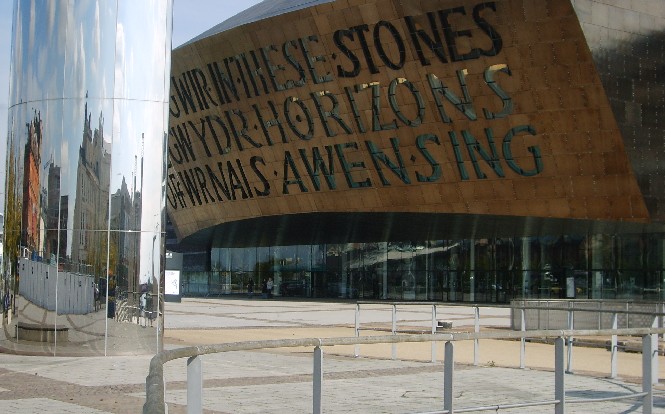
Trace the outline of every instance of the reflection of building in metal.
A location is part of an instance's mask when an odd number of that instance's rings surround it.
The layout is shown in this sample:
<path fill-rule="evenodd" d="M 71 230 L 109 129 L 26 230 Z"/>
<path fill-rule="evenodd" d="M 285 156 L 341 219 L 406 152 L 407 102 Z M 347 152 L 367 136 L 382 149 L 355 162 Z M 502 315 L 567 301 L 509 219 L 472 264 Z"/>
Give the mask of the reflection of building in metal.
<path fill-rule="evenodd" d="M 44 206 L 46 210 L 44 214 L 46 218 L 46 234 L 45 247 L 43 256 L 50 261 L 55 261 L 53 255 L 66 256 L 62 253 L 66 249 L 66 238 L 61 238 L 58 231 L 59 227 L 59 222 L 61 202 L 60 191 L 60 166 L 55 166 L 50 159 L 43 168 L 48 170 L 48 178 L 46 202 Z M 58 246 L 61 246 L 59 251 Z"/>
<path fill-rule="evenodd" d="M 665 2 L 656 0 L 617 5 L 601 0 L 403 1 L 385 0 L 372 2 L 268 0 L 222 23 L 174 51 L 171 83 L 168 190 L 168 211 L 183 249 L 198 253 L 184 256 L 182 277 L 186 295 L 241 292 L 251 278 L 257 284 L 271 277 L 291 295 L 470 301 L 505 301 L 518 297 L 665 299 L 665 177 L 661 168 L 665 160 L 662 69 L 665 46 Z"/>
<path fill-rule="evenodd" d="M 60 313 L 69 315 L 76 314 L 88 314 L 95 311 L 95 282 L 93 276 L 76 272 L 57 271 L 55 265 L 36 261 L 25 258 L 21 258 L 19 265 L 19 273 L 21 280 L 19 287 L 19 294 L 31 303 L 49 311 L 56 311 Z M 58 283 L 68 286 L 68 295 L 55 296 L 56 287 Z"/>
<path fill-rule="evenodd" d="M 97 231 L 108 226 L 108 198 L 109 194 L 111 155 L 108 149 L 104 148 L 104 121 L 103 116 L 100 112 L 98 127 L 93 130 L 91 123 L 91 115 L 88 111 L 88 106 L 86 101 L 84 112 L 83 138 L 79 151 L 76 188 L 77 194 L 73 218 L 73 241 L 71 261 L 74 266 L 78 265 L 81 272 L 99 275 L 106 267 L 107 234 Z"/>
<path fill-rule="evenodd" d="M 4 245 L 6 249 L 0 293 L 11 301 L 11 311 L 3 321 L 4 329 L 0 329 L 0 349 L 53 355 L 80 354 L 100 355 L 154 352 L 161 347 L 163 301 L 163 261 L 154 255 L 161 255 L 163 217 L 165 196 L 163 187 L 165 134 L 170 60 L 171 1 L 151 1 L 97 0 L 93 2 L 51 2 L 44 4 L 28 0 L 16 0 L 15 4 L 10 96 Z M 158 276 L 150 293 L 155 296 L 152 329 L 140 327 L 136 292 L 148 273 Z M 27 323 L 33 329 L 54 334 L 22 337 Z M 54 341 L 42 343 L 38 338 L 50 338 Z M 144 157 L 144 146 L 152 150 Z"/>
<path fill-rule="evenodd" d="M 3 260 L 4 254 L 4 215 L 0 213 L 0 269 L 2 269 Z M 4 288 L 5 280 L 4 275 L 0 275 L 0 292 L 4 292 Z"/>
<path fill-rule="evenodd" d="M 24 161 L 23 165 L 24 171 L 22 216 L 23 230 L 22 235 L 21 244 L 37 254 L 40 254 L 38 245 L 39 241 L 40 199 L 39 187 L 33 184 L 40 182 L 41 162 L 41 152 L 42 134 L 43 134 L 41 114 L 35 111 L 34 118 L 26 125 L 27 129 L 27 140 L 24 151 Z"/>
<path fill-rule="evenodd" d="M 51 262 L 55 262 L 57 257 L 63 258 L 67 257 L 67 232 L 62 230 L 67 229 L 68 211 L 68 196 L 60 196 L 61 180 L 61 167 L 54 164 L 51 159 L 43 169 L 48 169 L 47 201 L 44 205 L 45 209 L 44 216 L 46 219 L 46 237 L 43 258 Z"/>
<path fill-rule="evenodd" d="M 110 271 L 116 278 L 118 286 L 123 288 L 128 292 L 138 292 L 136 285 L 138 281 L 138 258 L 135 253 L 140 245 L 140 225 L 141 215 L 137 214 L 140 210 L 140 192 L 129 189 L 123 175 L 121 186 L 111 197 L 111 208 L 110 225 L 112 229 L 117 231 L 113 233 L 114 239 L 110 242 L 117 255 L 117 259 L 111 262 L 116 264 Z M 138 298 L 136 294 L 128 294 L 128 301 L 131 305 L 135 304 Z M 132 181 L 134 188 L 137 180 L 132 177 Z"/>

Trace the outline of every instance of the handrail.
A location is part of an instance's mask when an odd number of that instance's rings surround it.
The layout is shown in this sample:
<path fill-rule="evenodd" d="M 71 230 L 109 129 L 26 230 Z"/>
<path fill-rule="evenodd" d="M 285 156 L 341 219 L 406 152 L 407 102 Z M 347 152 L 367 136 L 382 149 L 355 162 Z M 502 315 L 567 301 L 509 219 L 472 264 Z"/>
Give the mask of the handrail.
<path fill-rule="evenodd" d="M 401 304 L 430 305 L 435 304 L 440 305 L 464 307 L 475 306 L 487 307 L 508 308 L 513 306 L 509 303 L 487 302 L 450 302 L 434 300 L 428 301 L 398 300 L 357 300 L 356 303 L 363 304 Z M 538 299 L 520 298 L 518 299 L 512 299 L 512 302 L 540 302 L 563 303 L 625 303 L 628 301 L 620 299 Z M 665 301 L 635 301 L 629 303 L 637 305 L 657 305 L 664 304 Z"/>
<path fill-rule="evenodd" d="M 576 313 L 590 312 L 599 315 L 597 327 L 602 328 L 600 315 L 611 314 L 611 328 L 618 328 L 619 315 L 647 317 L 652 320 L 650 324 L 642 324 L 637 326 L 656 328 L 665 326 L 665 313 L 659 312 L 629 310 L 626 301 L 611 301 L 625 309 L 616 309 L 615 305 L 608 309 L 603 309 L 604 300 L 595 300 L 600 305 L 596 308 L 582 308 L 573 306 L 581 302 L 566 300 L 551 300 L 544 306 L 539 304 L 533 305 L 524 305 L 529 299 L 513 300 L 510 305 L 500 304 L 475 304 L 471 305 L 459 303 L 452 304 L 435 302 L 379 301 L 357 301 L 355 308 L 355 336 L 360 337 L 360 313 L 361 305 L 378 305 L 392 308 L 392 323 L 391 334 L 395 336 L 398 332 L 397 325 L 397 307 L 431 306 L 431 332 L 436 333 L 440 327 L 440 322 L 437 317 L 437 306 L 447 308 L 456 306 L 473 309 L 473 332 L 480 332 L 480 308 L 511 309 L 511 327 L 516 330 L 527 331 L 526 312 L 530 310 L 565 313 L 567 314 L 567 321 L 564 326 L 547 327 L 547 329 L 576 329 L 575 322 Z M 617 354 L 619 347 L 617 335 L 612 335 L 610 344 L 611 360 L 611 378 L 617 378 Z M 566 372 L 573 373 L 573 346 L 574 338 L 570 336 L 567 341 L 568 356 Z M 522 337 L 520 348 L 520 368 L 524 368 L 526 340 Z M 478 365 L 479 342 L 476 338 L 474 342 L 474 366 Z M 654 381 L 657 381 L 658 362 L 655 358 L 653 362 Z M 431 361 L 436 363 L 436 352 L 435 343 L 432 341 Z M 665 311 L 665 303 L 658 302 L 647 305 L 657 305 L 656 309 Z M 392 344 L 392 359 L 396 359 L 396 344 Z M 557 304 L 565 304 L 565 307 L 551 307 L 550 302 Z M 359 349 L 356 345 L 354 356 L 359 356 Z M 518 321 L 519 329 L 514 326 L 516 315 Z M 542 329 L 539 324 L 535 330 Z M 584 329 L 590 329 L 587 324 Z M 580 303 L 589 303 L 584 300 Z M 399 331 L 403 333 L 409 332 Z"/>
<path fill-rule="evenodd" d="M 445 307 L 483 308 L 515 309 L 516 310 L 537 310 L 586 312 L 609 313 L 656 316 L 665 316 L 665 312 L 639 311 L 620 309 L 586 308 L 571 307 L 561 308 L 554 308 L 546 306 L 528 305 L 529 306 L 493 303 L 476 303 L 466 302 L 462 303 L 444 302 L 425 302 L 403 301 L 357 301 L 356 305 L 375 305 L 398 306 L 410 305 L 429 306 L 435 305 Z M 664 302 L 635 302 L 638 304 L 650 305 L 665 304 Z M 570 303 L 575 303 L 573 300 L 547 300 L 551 302 Z M 532 301 L 529 299 L 519 299 L 515 301 Z M 613 303 L 609 301 L 597 302 L 600 303 Z M 622 301 L 615 301 L 618 303 L 626 303 Z M 584 302 L 590 302 L 585 299 Z"/>
<path fill-rule="evenodd" d="M 163 375 L 163 364 L 176 359 L 197 357 L 202 355 L 225 352 L 308 346 L 319 348 L 325 346 L 420 342 L 451 342 L 468 340 L 491 339 L 519 339 L 539 337 L 544 338 L 558 338 L 588 336 L 609 336 L 613 335 L 642 336 L 665 333 L 665 328 L 624 328 L 622 329 L 573 330 L 542 330 L 497 332 L 493 331 L 422 334 L 389 335 L 377 336 L 324 338 L 283 339 L 256 341 L 233 342 L 233 343 L 194 346 L 162 351 L 156 354 L 150 361 L 149 373 L 146 379 L 146 401 L 143 409 L 143 413 L 164 413 L 164 407 L 165 387 Z"/>

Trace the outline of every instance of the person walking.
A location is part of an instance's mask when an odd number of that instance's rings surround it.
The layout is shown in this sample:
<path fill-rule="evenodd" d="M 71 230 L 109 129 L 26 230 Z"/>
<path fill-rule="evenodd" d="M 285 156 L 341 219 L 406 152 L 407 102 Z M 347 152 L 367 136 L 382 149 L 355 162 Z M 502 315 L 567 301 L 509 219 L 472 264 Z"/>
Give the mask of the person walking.
<path fill-rule="evenodd" d="M 9 292 L 8 290 L 5 294 L 3 301 L 3 309 L 4 311 L 3 318 L 7 318 L 9 321 L 10 303 L 10 299 Z"/>
<path fill-rule="evenodd" d="M 273 294 L 273 289 L 274 285 L 273 280 L 272 278 L 269 278 L 266 285 L 268 298 L 272 298 Z"/>
<path fill-rule="evenodd" d="M 248 297 L 251 299 L 253 297 L 254 283 L 253 279 L 250 278 L 249 282 L 247 284 L 247 289 Z"/>
<path fill-rule="evenodd" d="M 147 292 L 145 292 L 141 295 L 140 300 L 140 316 L 142 320 L 142 326 L 144 327 L 147 325 L 146 320 L 146 314 L 147 296 Z"/>

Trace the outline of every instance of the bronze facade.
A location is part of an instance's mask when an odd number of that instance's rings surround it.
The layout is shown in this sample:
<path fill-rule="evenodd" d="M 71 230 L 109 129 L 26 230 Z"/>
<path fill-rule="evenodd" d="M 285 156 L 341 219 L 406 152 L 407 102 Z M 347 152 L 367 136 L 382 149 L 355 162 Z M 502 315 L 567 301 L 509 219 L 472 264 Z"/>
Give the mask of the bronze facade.
<path fill-rule="evenodd" d="M 216 250 L 328 246 L 324 251 L 357 251 L 352 243 L 378 243 L 387 258 L 394 243 L 422 246 L 421 252 L 444 245 L 469 245 L 463 280 L 474 280 L 480 265 L 495 273 L 502 269 L 497 264 L 481 264 L 478 260 L 494 261 L 501 246 L 513 245 L 509 270 L 517 273 L 498 285 L 519 284 L 516 295 L 528 295 L 530 272 L 537 272 L 539 284 L 556 272 L 558 280 L 584 274 L 585 296 L 594 297 L 607 275 L 631 269 L 643 290 L 662 288 L 663 175 L 659 173 L 663 139 L 660 112 L 663 102 L 663 82 L 657 78 L 663 55 L 664 6 L 656 0 L 626 9 L 596 1 L 521 0 L 347 1 L 320 1 L 305 9 L 299 1 L 282 2 L 282 12 L 237 26 L 226 22 L 175 51 L 171 81 L 167 205 L 181 244 L 210 250 L 210 264 L 204 269 L 212 279 L 232 270 L 231 261 L 222 271 L 214 268 Z M 648 260 L 621 266 L 615 258 L 634 248 Z M 439 286 L 440 294 L 448 282 L 435 282 L 427 264 L 420 286 Z M 549 249 L 568 258 L 534 260 L 535 250 Z M 468 281 L 460 293 L 475 296 L 476 286 Z M 326 268 L 329 274 L 351 272 L 348 264 L 338 269 Z M 242 272 L 256 272 L 261 260 L 243 267 Z M 622 240 L 639 240 L 624 249 Z M 409 273 L 400 269 L 400 286 Z M 487 254 L 478 256 L 481 246 L 487 246 Z"/>

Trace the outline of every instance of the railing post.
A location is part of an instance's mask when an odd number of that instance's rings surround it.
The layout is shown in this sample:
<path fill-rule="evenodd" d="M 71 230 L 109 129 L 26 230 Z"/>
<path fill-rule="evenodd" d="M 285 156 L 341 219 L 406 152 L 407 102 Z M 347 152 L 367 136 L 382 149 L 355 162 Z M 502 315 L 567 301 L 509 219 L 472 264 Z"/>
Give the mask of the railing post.
<path fill-rule="evenodd" d="M 610 378 L 617 378 L 618 349 L 618 337 L 615 333 L 611 337 L 611 367 Z M 614 330 L 618 329 L 618 315 L 615 311 L 612 316 L 612 329 Z"/>
<path fill-rule="evenodd" d="M 630 328 L 630 308 L 629 310 L 630 305 L 629 302 L 626 302 L 625 305 L 625 328 Z"/>
<path fill-rule="evenodd" d="M 322 411 L 322 392 L 323 370 L 323 354 L 322 350 L 320 346 L 316 346 L 314 350 L 313 363 L 313 414 L 320 414 Z"/>
<path fill-rule="evenodd" d="M 665 328 L 665 303 L 662 303 L 661 306 L 661 327 L 664 328 Z M 665 331 L 662 335 L 662 339 L 665 340 Z"/>
<path fill-rule="evenodd" d="M 146 379 L 146 401 L 143 407 L 143 414 L 162 414 L 166 412 L 166 407 L 164 399 L 165 393 L 165 385 L 163 375 L 163 366 L 160 362 L 159 365 L 154 359 L 151 361 L 149 374 Z"/>
<path fill-rule="evenodd" d="M 187 414 L 201 414 L 203 411 L 203 400 L 202 391 L 203 387 L 202 364 L 201 357 L 197 355 L 188 358 L 187 363 Z"/>
<path fill-rule="evenodd" d="M 658 344 L 658 334 L 651 334 L 651 340 L 652 352 L 651 356 L 652 368 L 652 384 L 658 384 L 659 380 L 659 375 Z M 658 317 L 654 317 L 653 323 L 652 324 L 652 328 L 657 329 L 658 327 Z"/>
<path fill-rule="evenodd" d="M 479 312 L 479 308 L 478 306 L 474 306 L 474 333 L 478 334 L 480 330 Z M 474 342 L 474 360 L 473 365 L 476 366 L 478 365 L 479 355 L 479 339 L 475 337 Z"/>
<path fill-rule="evenodd" d="M 555 400 L 559 401 L 555 405 L 555 414 L 565 414 L 565 388 L 564 355 L 564 338 L 562 337 L 555 338 Z"/>
<path fill-rule="evenodd" d="M 355 337 L 358 338 L 360 333 L 360 304 L 356 303 L 355 316 Z M 357 343 L 354 348 L 354 355 L 355 357 L 359 357 L 359 346 Z"/>
<path fill-rule="evenodd" d="M 444 346 L 444 410 L 451 414 L 453 413 L 453 383 L 454 361 L 454 346 L 451 341 L 447 341 Z"/>
<path fill-rule="evenodd" d="M 392 326 L 391 331 L 392 335 L 396 335 L 397 327 L 397 313 L 396 304 L 392 304 Z M 393 360 L 397 359 L 397 350 L 396 343 L 392 343 L 392 358 Z"/>
<path fill-rule="evenodd" d="M 653 352 L 651 335 L 644 335 L 642 338 L 642 366 L 643 370 L 642 377 L 642 391 L 647 394 L 643 398 L 643 413 L 648 414 L 652 413 L 653 404 L 652 381 L 652 354 Z"/>
<path fill-rule="evenodd" d="M 573 373 L 573 336 L 569 336 L 567 346 L 567 364 L 566 373 Z M 574 327 L 574 317 L 573 302 L 569 302 L 568 317 L 568 329 L 573 331 Z"/>
<path fill-rule="evenodd" d="M 523 369 L 525 368 L 525 354 L 526 348 L 525 350 L 526 338 L 522 337 L 520 341 L 520 368 Z M 521 323 L 520 328 L 522 332 L 526 332 L 525 314 L 525 310 L 523 307 L 520 311 L 521 319 Z"/>
<path fill-rule="evenodd" d="M 436 304 L 432 304 L 432 319 L 431 332 L 432 334 L 436 334 L 437 325 L 437 321 Z M 432 341 L 431 344 L 431 362 L 434 363 L 436 362 L 436 345 L 437 345 L 436 341 Z"/>

